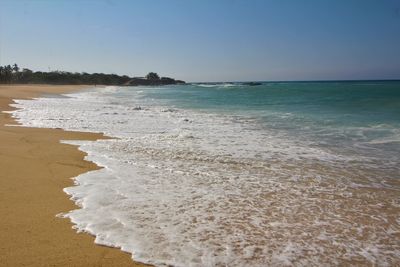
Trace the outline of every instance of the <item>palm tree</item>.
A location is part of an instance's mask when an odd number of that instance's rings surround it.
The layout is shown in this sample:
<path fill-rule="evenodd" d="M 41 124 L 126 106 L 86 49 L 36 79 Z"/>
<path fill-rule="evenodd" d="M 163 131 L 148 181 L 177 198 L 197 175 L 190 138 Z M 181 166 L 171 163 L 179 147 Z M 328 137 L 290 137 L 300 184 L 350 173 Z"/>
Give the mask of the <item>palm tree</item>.
<path fill-rule="evenodd" d="M 14 72 L 18 72 L 19 70 L 19 68 L 17 64 L 14 64 L 12 69 L 13 69 Z"/>
<path fill-rule="evenodd" d="M 11 82 L 12 74 L 12 70 L 13 70 L 11 66 L 12 65 L 8 65 L 4 67 L 5 77 L 5 81 L 10 82 Z"/>
<path fill-rule="evenodd" d="M 4 81 L 5 81 L 5 74 L 4 67 L 0 66 L 0 83 Z"/>

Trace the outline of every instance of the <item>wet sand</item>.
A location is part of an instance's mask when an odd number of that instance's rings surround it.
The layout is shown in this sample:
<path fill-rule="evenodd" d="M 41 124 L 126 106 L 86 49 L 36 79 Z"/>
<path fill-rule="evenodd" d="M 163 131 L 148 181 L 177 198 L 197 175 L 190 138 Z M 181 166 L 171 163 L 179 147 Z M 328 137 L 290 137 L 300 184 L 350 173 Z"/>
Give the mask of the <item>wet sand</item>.
<path fill-rule="evenodd" d="M 0 112 L 0 250 L 0 266 L 145 266 L 132 261 L 131 255 L 114 248 L 110 248 L 94 244 L 94 237 L 84 233 L 76 233 L 69 220 L 56 217 L 56 215 L 77 208 L 62 189 L 73 184 L 71 177 L 99 168 L 94 164 L 84 160 L 85 154 L 78 150 L 75 146 L 59 143 L 60 140 L 94 140 L 105 137 L 100 134 L 73 132 L 68 132 L 56 129 L 46 129 L 19 127 L 7 127 L 6 124 L 16 124 L 10 115 Z M 88 86 L 17 85 L 0 85 L 0 111 L 13 109 L 8 105 L 16 98 L 21 99 L 35 97 L 45 93 L 62 93 L 80 90 Z"/>

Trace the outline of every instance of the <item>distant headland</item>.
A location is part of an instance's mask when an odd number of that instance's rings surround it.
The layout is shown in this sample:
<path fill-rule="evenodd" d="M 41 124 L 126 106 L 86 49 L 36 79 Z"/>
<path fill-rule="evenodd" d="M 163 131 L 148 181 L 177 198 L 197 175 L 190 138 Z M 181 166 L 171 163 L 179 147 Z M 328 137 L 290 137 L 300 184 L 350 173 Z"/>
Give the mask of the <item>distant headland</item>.
<path fill-rule="evenodd" d="M 185 84 L 185 82 L 180 80 L 176 80 L 172 78 L 166 77 L 162 77 L 160 78 L 157 73 L 151 72 L 144 77 L 145 78 L 137 77 L 133 78 L 124 84 L 125 85 L 130 86 L 149 85 L 162 85 L 181 84 Z"/>
<path fill-rule="evenodd" d="M 126 75 L 122 75 L 98 73 L 94 73 L 90 74 L 85 72 L 77 73 L 79 72 L 53 71 L 47 72 L 35 71 L 25 68 L 21 68 L 16 64 L 12 65 L 0 66 L 0 84 L 49 84 L 72 85 L 82 84 L 93 85 L 109 85 L 132 86 L 138 86 L 142 85 L 146 86 L 163 85 L 184 84 L 186 82 L 167 77 L 159 77 L 158 73 L 150 72 L 144 77 L 130 77 Z"/>

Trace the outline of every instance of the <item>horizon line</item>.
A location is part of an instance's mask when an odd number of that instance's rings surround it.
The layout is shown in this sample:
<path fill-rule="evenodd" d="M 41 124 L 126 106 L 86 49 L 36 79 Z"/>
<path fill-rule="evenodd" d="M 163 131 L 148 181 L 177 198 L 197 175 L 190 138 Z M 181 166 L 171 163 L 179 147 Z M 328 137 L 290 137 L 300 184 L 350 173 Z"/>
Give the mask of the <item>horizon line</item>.
<path fill-rule="evenodd" d="M 368 79 L 318 79 L 290 80 L 292 79 L 286 80 L 247 80 L 225 81 L 187 81 L 188 84 L 193 83 L 234 83 L 255 82 L 268 83 L 277 82 L 275 83 L 284 82 L 347 82 L 370 81 L 380 82 L 387 81 L 400 81 L 400 76 L 399 78 L 389 79 L 376 78 Z M 79 73 L 96 74 L 94 73 L 110 75 L 127 76 L 131 78 L 143 77 L 135 75 L 133 77 L 129 74 L 118 74 L 114 72 L 107 73 L 101 72 L 91 72 L 81 71 L 55 70 L 51 70 L 49 66 L 49 71 L 43 70 L 33 70 L 28 67 L 20 67 L 17 63 L 9 64 L 4 64 L 4 63 L 0 65 L 3 66 L 12 65 L 16 64 L 22 69 L 29 69 L 35 72 L 62 72 Z M 180 79 L 182 78 L 177 78 Z"/>
<path fill-rule="evenodd" d="M 400 81 L 400 77 L 395 79 L 326 79 L 306 80 L 252 80 L 232 81 L 210 81 L 190 82 L 186 82 L 189 83 L 195 84 L 204 83 L 242 83 L 251 82 L 268 83 L 272 83 L 293 82 L 364 82 L 368 81 L 373 82 L 396 81 Z"/>

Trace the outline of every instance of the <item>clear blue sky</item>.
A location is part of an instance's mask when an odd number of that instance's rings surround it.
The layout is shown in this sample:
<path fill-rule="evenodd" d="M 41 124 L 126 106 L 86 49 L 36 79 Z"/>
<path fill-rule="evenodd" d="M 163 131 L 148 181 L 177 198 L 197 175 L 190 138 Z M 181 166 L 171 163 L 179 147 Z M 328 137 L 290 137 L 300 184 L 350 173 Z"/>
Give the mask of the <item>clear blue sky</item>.
<path fill-rule="evenodd" d="M 132 1 L 112 0 L 96 1 L 52 0 L 44 1 L 0 0 L 0 65 L 15 63 L 36 70 L 59 70 L 113 73 L 140 76 L 152 70 L 160 74 L 190 81 L 269 80 L 369 79 L 391 79 L 400 78 L 400 0 L 205 0 L 140 0 Z"/>

